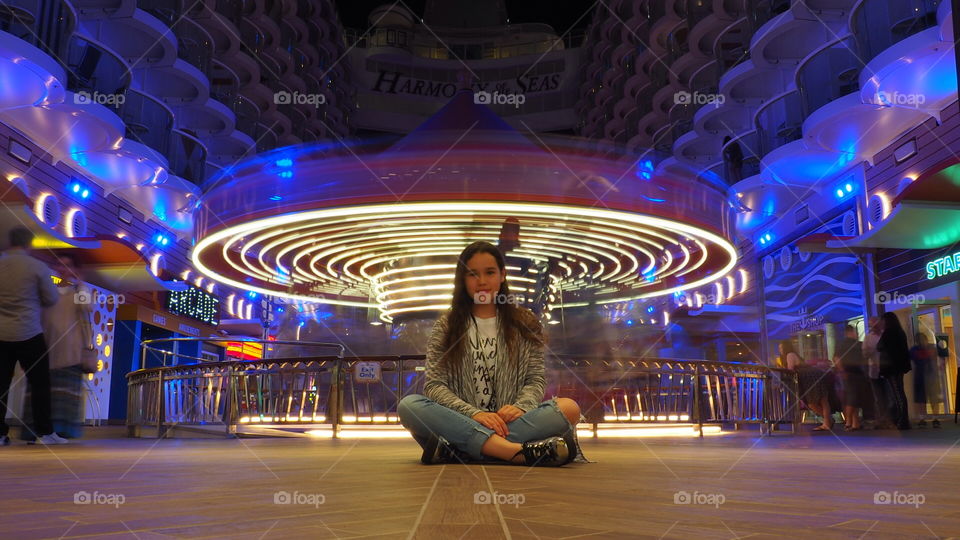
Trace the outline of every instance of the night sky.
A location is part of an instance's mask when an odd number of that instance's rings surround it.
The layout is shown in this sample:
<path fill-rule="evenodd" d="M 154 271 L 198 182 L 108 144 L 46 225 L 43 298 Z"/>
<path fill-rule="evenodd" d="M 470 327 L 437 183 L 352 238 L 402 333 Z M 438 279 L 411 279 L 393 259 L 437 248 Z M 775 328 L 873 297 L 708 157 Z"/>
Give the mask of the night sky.
<path fill-rule="evenodd" d="M 597 2 L 578 0 L 569 1 L 547 0 L 507 0 L 506 4 L 511 23 L 549 23 L 556 31 L 559 36 L 572 26 L 582 31 L 590 22 L 590 14 L 576 21 Z M 336 0 L 343 27 L 364 30 L 369 27 L 368 16 L 373 9 L 379 6 L 392 4 L 392 2 L 381 0 Z M 404 5 L 419 16 L 423 14 L 425 0 L 403 0 L 400 5 Z"/>

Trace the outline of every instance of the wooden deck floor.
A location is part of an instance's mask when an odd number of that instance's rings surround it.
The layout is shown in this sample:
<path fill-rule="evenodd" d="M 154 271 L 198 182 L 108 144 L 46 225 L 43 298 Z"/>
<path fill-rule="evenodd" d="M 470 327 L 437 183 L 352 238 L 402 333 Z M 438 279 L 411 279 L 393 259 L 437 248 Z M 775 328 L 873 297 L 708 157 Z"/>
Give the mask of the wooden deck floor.
<path fill-rule="evenodd" d="M 17 445 L 0 449 L 0 537 L 17 539 L 96 537 L 153 539 L 164 538 L 480 538 L 947 538 L 960 536 L 960 431 L 950 420 L 941 430 L 784 435 L 764 439 L 747 432 L 704 439 L 584 440 L 585 454 L 596 462 L 557 469 L 470 465 L 420 466 L 418 448 L 412 440 L 193 439 L 157 440 L 111 438 L 117 431 L 105 428 L 74 444 L 50 448 Z M 887 492 L 903 501 L 923 504 L 874 504 L 876 492 Z M 495 504 L 477 504 L 482 492 L 497 494 Z M 86 492 L 95 504 L 76 504 L 79 492 Z M 276 504 L 285 494 L 293 504 Z M 685 492 L 691 504 L 678 504 Z"/>

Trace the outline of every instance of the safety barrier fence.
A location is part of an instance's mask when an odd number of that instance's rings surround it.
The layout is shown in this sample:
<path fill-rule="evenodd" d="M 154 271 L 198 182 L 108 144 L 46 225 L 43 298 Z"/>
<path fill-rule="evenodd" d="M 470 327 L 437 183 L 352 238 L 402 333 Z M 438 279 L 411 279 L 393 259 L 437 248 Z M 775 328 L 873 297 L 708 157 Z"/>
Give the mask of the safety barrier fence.
<path fill-rule="evenodd" d="M 164 366 L 141 369 L 128 374 L 127 424 L 132 434 L 145 434 L 155 429 L 159 437 L 175 426 L 205 426 L 232 435 L 241 425 L 330 424 L 335 432 L 344 425 L 398 425 L 397 404 L 405 395 L 422 393 L 425 380 L 425 359 L 423 355 L 344 357 L 341 345 L 326 343 L 261 341 L 266 346 L 294 346 L 301 350 L 335 349 L 337 354 L 249 361 L 209 362 L 157 348 L 160 342 L 206 340 L 193 338 L 144 341 L 142 354 L 161 354 Z M 546 360 L 547 396 L 569 397 L 579 402 L 588 423 L 642 424 L 647 423 L 725 424 L 737 428 L 744 424 L 760 424 L 763 432 L 784 424 L 794 431 L 801 420 L 796 375 L 791 371 L 750 364 L 672 359 L 636 359 L 602 360 L 565 356 L 549 356 Z"/>

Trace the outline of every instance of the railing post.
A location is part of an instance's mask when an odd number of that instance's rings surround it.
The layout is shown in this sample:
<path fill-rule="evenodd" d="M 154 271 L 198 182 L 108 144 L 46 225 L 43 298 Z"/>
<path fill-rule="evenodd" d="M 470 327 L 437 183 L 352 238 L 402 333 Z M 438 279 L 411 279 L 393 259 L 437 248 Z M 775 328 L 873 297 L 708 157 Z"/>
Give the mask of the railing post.
<path fill-rule="evenodd" d="M 343 399 L 342 376 L 342 357 L 338 356 L 335 363 L 331 379 L 331 390 L 332 394 L 328 400 L 330 407 L 330 413 L 332 420 L 332 426 L 333 438 L 338 438 L 341 420 Z"/>
<path fill-rule="evenodd" d="M 225 395 L 224 413 L 225 433 L 227 437 L 229 437 L 235 434 L 235 419 L 233 413 L 233 401 L 232 397 L 233 377 L 233 371 L 232 367 L 228 367 L 226 373 Z"/>
<path fill-rule="evenodd" d="M 762 376 L 763 385 L 761 389 L 762 393 L 760 417 L 760 433 L 761 437 L 765 435 L 772 435 L 772 425 L 770 412 L 773 408 L 771 399 L 774 386 L 772 375 L 768 372 Z"/>
<path fill-rule="evenodd" d="M 701 388 L 700 364 L 695 364 L 694 383 L 694 396 L 693 405 L 695 418 L 698 426 L 699 436 L 703 438 L 703 421 L 701 411 L 701 396 L 702 386 Z"/>
<path fill-rule="evenodd" d="M 157 405 L 156 409 L 157 419 L 157 438 L 159 439 L 165 436 L 163 423 L 164 423 L 165 410 L 164 385 L 164 370 L 160 369 L 158 373 Z"/>
<path fill-rule="evenodd" d="M 801 421 L 801 414 L 799 404 L 799 380 L 798 372 L 794 371 L 791 374 L 791 381 L 792 391 L 791 393 L 795 398 L 797 400 L 793 407 L 793 420 L 791 430 L 791 434 L 796 434 L 799 425 Z M 788 402 L 789 400 L 789 394 L 788 396 Z"/>

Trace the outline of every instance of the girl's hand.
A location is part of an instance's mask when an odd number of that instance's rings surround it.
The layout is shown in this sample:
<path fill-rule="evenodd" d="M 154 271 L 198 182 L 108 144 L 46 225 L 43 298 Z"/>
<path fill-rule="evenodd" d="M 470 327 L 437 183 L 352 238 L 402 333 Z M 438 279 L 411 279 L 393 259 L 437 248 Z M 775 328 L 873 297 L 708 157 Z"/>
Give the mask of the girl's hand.
<path fill-rule="evenodd" d="M 498 410 L 496 414 L 506 423 L 509 423 L 515 420 L 524 414 L 524 411 L 514 406 L 510 405 L 505 405 Z"/>
<path fill-rule="evenodd" d="M 500 417 L 498 413 L 490 412 L 479 412 L 472 416 L 474 420 L 488 428 L 493 430 L 502 437 L 507 437 L 508 431 L 505 421 Z"/>

